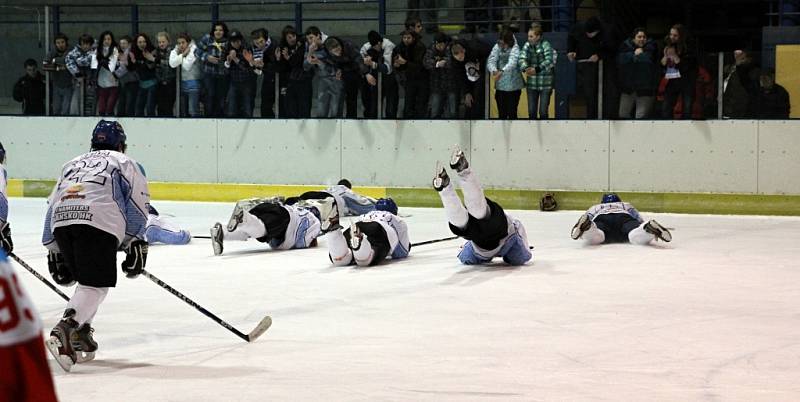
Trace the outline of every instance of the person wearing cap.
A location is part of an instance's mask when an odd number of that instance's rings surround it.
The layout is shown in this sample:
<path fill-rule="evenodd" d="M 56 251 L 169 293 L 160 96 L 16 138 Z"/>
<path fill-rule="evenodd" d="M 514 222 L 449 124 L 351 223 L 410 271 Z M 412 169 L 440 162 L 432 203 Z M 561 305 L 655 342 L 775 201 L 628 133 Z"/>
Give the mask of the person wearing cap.
<path fill-rule="evenodd" d="M 598 17 L 592 17 L 586 21 L 576 24 L 568 37 L 568 51 L 567 56 L 570 62 L 577 62 L 577 90 L 586 100 L 586 119 L 598 119 L 598 104 L 599 62 L 604 60 L 604 95 L 613 89 L 610 84 L 614 81 L 615 75 L 612 70 L 615 66 L 614 59 L 618 44 L 614 39 L 610 27 L 606 27 Z M 605 111 L 613 109 L 615 115 L 617 111 L 615 105 L 605 101 L 606 97 L 604 96 Z"/>
<path fill-rule="evenodd" d="M 439 32 L 434 37 L 434 42 L 428 49 L 425 55 L 424 61 L 424 65 L 430 74 L 430 118 L 436 119 L 439 118 L 449 119 L 456 117 L 456 75 L 453 67 L 452 54 L 450 48 L 451 42 L 451 38 L 446 34 Z"/>
<path fill-rule="evenodd" d="M 255 77 L 253 71 L 254 60 L 252 54 L 244 45 L 244 38 L 241 32 L 237 30 L 231 30 L 228 37 L 228 41 L 225 53 L 224 66 L 228 71 L 229 81 L 229 86 L 227 94 L 227 110 L 226 115 L 229 117 L 235 117 L 248 118 L 252 117 L 252 98 L 254 95 L 252 92 L 252 81 Z"/>
<path fill-rule="evenodd" d="M 398 86 L 392 63 L 392 56 L 395 46 L 389 39 L 382 37 L 377 31 L 369 31 L 368 36 L 368 42 L 362 45 L 360 52 L 363 62 L 365 72 L 361 87 L 362 93 L 362 102 L 364 106 L 364 118 L 378 118 L 377 101 L 378 75 L 382 75 L 381 91 L 385 107 L 385 113 L 383 117 L 389 119 L 396 119 L 398 104 Z"/>

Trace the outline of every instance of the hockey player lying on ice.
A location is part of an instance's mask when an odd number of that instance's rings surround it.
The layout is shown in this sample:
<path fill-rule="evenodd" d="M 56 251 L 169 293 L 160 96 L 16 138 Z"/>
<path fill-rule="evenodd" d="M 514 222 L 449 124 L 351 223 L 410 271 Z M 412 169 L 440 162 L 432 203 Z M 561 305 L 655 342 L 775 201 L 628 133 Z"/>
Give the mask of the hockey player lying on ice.
<path fill-rule="evenodd" d="M 488 263 L 495 257 L 501 257 L 509 265 L 523 265 L 532 258 L 525 229 L 520 221 L 506 214 L 500 205 L 485 197 L 478 180 L 460 148 L 456 146 L 450 161 L 450 168 L 455 170 L 461 182 L 461 186 L 464 197 L 464 205 L 460 200 L 444 167 L 437 162 L 437 173 L 433 180 L 433 187 L 439 194 L 446 212 L 451 231 L 455 234 L 467 240 L 458 255 L 459 260 L 464 264 L 468 265 Z"/>
<path fill-rule="evenodd" d="M 393 259 L 399 259 L 407 257 L 410 249 L 407 224 L 397 216 L 397 204 L 391 199 L 377 199 L 376 210 L 357 217 L 351 227 L 343 232 L 340 226 L 330 232 L 326 237 L 329 250 L 329 258 L 335 266 L 346 266 L 354 263 L 361 267 L 378 264 L 389 256 Z"/>
<path fill-rule="evenodd" d="M 639 213 L 630 203 L 622 202 L 619 196 L 614 193 L 607 193 L 601 198 L 601 203 L 593 206 L 582 215 L 571 231 L 571 237 L 575 240 L 582 238 L 586 244 L 595 245 L 604 243 L 625 242 L 630 242 L 635 244 L 644 245 L 659 239 L 669 243 L 672 238 L 670 232 L 654 220 L 644 222 Z"/>
<path fill-rule="evenodd" d="M 191 234 L 186 230 L 180 229 L 160 215 L 155 208 L 149 205 L 148 216 L 145 233 L 145 238 L 148 244 L 161 243 L 172 245 L 181 245 L 188 244 L 191 240 Z"/>

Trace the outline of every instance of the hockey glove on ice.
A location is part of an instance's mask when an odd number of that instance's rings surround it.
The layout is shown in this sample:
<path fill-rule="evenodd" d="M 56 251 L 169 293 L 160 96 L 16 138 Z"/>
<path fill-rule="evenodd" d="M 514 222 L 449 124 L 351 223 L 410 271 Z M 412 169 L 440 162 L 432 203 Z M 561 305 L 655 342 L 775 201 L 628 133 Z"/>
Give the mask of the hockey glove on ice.
<path fill-rule="evenodd" d="M 126 277 L 132 279 L 138 277 L 141 273 L 146 264 L 146 262 L 148 251 L 148 243 L 142 240 L 135 240 L 126 251 L 127 255 L 121 266 L 122 270 L 126 275 Z"/>
<path fill-rule="evenodd" d="M 7 254 L 13 252 L 13 242 L 11 238 L 10 225 L 7 221 L 2 224 L 2 228 L 0 228 L 0 246 Z"/>
<path fill-rule="evenodd" d="M 74 285 L 76 281 L 67 265 L 65 264 L 63 256 L 60 252 L 53 251 L 49 251 L 48 258 L 48 269 L 54 281 L 58 284 L 64 286 L 70 286 Z"/>

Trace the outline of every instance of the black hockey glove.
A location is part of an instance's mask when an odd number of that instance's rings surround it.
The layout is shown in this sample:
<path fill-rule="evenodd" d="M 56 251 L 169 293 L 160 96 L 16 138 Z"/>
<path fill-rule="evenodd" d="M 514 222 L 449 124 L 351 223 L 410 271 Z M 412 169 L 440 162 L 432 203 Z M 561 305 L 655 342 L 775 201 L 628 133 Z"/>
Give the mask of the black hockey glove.
<path fill-rule="evenodd" d="M 0 231 L 0 247 L 8 254 L 13 251 L 13 242 L 11 238 L 10 228 L 10 224 L 8 222 L 4 222 Z"/>
<path fill-rule="evenodd" d="M 73 286 L 76 282 L 68 266 L 65 264 L 63 256 L 60 252 L 53 251 L 49 251 L 48 258 L 48 269 L 54 281 L 58 284 L 64 286 Z"/>
<path fill-rule="evenodd" d="M 126 275 L 126 277 L 132 279 L 138 277 L 141 273 L 146 264 L 146 262 L 148 251 L 148 243 L 142 240 L 137 240 L 132 243 L 126 251 L 127 255 L 121 266 L 122 270 Z"/>

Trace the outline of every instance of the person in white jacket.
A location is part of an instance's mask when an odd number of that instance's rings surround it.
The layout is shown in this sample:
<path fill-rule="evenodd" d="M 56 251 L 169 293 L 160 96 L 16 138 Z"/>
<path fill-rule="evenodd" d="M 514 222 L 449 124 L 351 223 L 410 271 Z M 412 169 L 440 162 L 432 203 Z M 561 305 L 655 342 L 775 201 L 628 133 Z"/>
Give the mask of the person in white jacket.
<path fill-rule="evenodd" d="M 119 52 L 116 42 L 111 31 L 104 31 L 100 35 L 96 50 L 91 56 L 90 68 L 97 71 L 97 113 L 101 116 L 113 116 L 119 93 L 119 85 L 118 80 L 114 73 L 118 64 Z"/>
<path fill-rule="evenodd" d="M 517 111 L 522 89 L 524 85 L 521 74 L 518 67 L 518 63 L 520 52 L 516 39 L 511 31 L 505 30 L 500 36 L 498 42 L 493 48 L 487 61 L 487 69 L 495 83 L 495 98 L 497 105 L 499 119 L 517 119 Z"/>
<path fill-rule="evenodd" d="M 203 75 L 201 66 L 195 55 L 196 45 L 189 34 L 184 32 L 178 35 L 175 47 L 170 54 L 169 65 L 174 68 L 181 66 L 180 71 L 181 87 L 180 91 L 181 95 L 180 103 L 181 116 L 200 117 L 199 106 L 199 101 L 202 88 L 202 79 Z"/>

